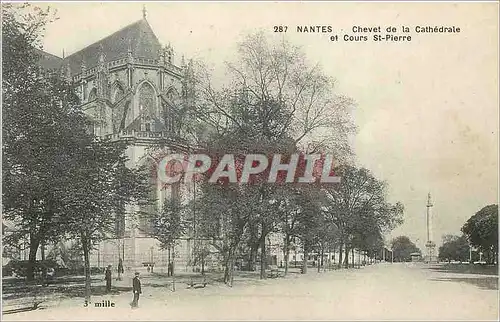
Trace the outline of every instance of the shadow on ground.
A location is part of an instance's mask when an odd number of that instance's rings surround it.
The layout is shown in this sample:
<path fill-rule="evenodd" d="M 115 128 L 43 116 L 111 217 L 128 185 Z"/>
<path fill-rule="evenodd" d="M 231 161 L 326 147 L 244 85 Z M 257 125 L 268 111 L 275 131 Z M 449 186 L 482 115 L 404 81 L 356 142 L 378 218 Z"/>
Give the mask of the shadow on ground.
<path fill-rule="evenodd" d="M 455 277 L 437 278 L 431 279 L 432 281 L 453 282 L 467 283 L 478 287 L 482 289 L 489 290 L 498 290 L 498 278 L 493 276 L 491 277 Z"/>
<path fill-rule="evenodd" d="M 498 266 L 494 265 L 485 265 L 463 264 L 442 264 L 427 268 L 434 272 L 443 273 L 443 276 L 432 278 L 431 281 L 453 282 L 470 284 L 485 290 L 498 290 Z M 462 274 L 459 277 L 458 274 Z"/>
<path fill-rule="evenodd" d="M 493 275 L 498 276 L 498 265 L 485 265 L 463 264 L 444 264 L 428 268 L 432 271 L 447 273 L 468 274 L 489 275 Z"/>
<path fill-rule="evenodd" d="M 25 282 L 24 279 L 4 279 L 2 282 L 2 297 L 3 301 L 8 300 L 12 300 L 29 297 L 35 297 L 42 298 L 49 295 L 59 295 L 59 297 L 84 297 L 85 286 L 83 277 L 61 277 L 52 281 L 47 285 L 42 285 L 40 281 L 30 282 Z M 126 287 L 114 286 L 110 292 L 106 292 L 106 287 L 103 285 L 95 285 L 101 283 L 102 283 L 102 278 L 92 278 L 92 295 L 100 296 L 108 294 L 113 295 L 123 292 L 128 292 L 132 290 L 132 287 Z"/>

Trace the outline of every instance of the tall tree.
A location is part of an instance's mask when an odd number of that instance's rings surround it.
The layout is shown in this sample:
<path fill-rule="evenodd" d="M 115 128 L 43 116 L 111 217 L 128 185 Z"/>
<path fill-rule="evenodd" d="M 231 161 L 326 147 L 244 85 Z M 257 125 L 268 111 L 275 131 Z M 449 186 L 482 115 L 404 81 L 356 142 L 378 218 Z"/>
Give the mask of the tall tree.
<path fill-rule="evenodd" d="M 393 257 L 394 261 L 399 262 L 405 262 L 411 260 L 410 254 L 416 252 L 420 252 L 419 248 L 406 236 L 398 236 L 391 241 L 391 245 L 393 253 Z"/>
<path fill-rule="evenodd" d="M 489 263 L 494 263 L 498 257 L 498 205 L 493 204 L 484 207 L 468 220 L 463 226 L 461 230 L 467 237 L 470 243 L 484 252 Z"/>
<path fill-rule="evenodd" d="M 341 177 L 341 183 L 325 187 L 324 210 L 329 219 L 338 227 L 342 245 L 340 249 L 339 265 L 342 261 L 342 246 L 345 251 L 344 265 L 348 268 L 348 252 L 354 248 L 366 249 L 371 247 L 365 243 L 369 241 L 378 242 L 380 234 L 389 231 L 402 222 L 404 207 L 401 203 L 392 204 L 387 201 L 385 182 L 378 180 L 367 169 L 346 165 L 335 167 L 334 173 Z"/>
<path fill-rule="evenodd" d="M 123 210 L 123 204 L 148 203 L 147 194 L 149 187 L 147 173 L 142 169 L 133 169 L 126 167 L 127 158 L 125 154 L 127 142 L 115 142 L 97 139 L 88 142 L 88 137 L 81 136 L 80 144 L 74 145 L 71 162 L 72 166 L 68 171 L 67 180 L 64 185 L 65 189 L 61 198 L 63 205 L 61 214 L 65 217 L 69 235 L 80 240 L 84 257 L 86 282 L 85 287 L 85 300 L 90 301 L 91 292 L 90 265 L 90 253 L 95 245 L 102 240 L 116 234 L 116 221 L 120 219 L 120 215 Z M 135 214 L 131 210 L 131 215 Z"/>
<path fill-rule="evenodd" d="M 57 74 L 50 74 L 40 68 L 39 64 L 42 33 L 46 24 L 53 19 L 53 12 L 29 5 L 5 4 L 2 7 L 2 79 L 3 93 L 2 110 L 3 160 L 2 165 L 4 218 L 14 223 L 17 229 L 10 237 L 13 244 L 26 237 L 29 241 L 29 263 L 27 275 L 28 281 L 34 278 L 33 268 L 39 246 L 51 240 L 56 240 L 64 233 L 63 228 L 64 218 L 58 216 L 67 168 L 72 145 L 84 131 L 85 117 L 78 107 L 78 100 L 73 93 L 69 84 L 59 78 Z"/>
<path fill-rule="evenodd" d="M 468 261 L 470 253 L 470 248 L 469 244 L 465 235 L 458 236 L 454 235 L 448 235 L 443 237 L 443 244 L 439 248 L 439 254 L 438 256 L 440 260 L 447 261 L 455 260 L 458 261 Z"/>

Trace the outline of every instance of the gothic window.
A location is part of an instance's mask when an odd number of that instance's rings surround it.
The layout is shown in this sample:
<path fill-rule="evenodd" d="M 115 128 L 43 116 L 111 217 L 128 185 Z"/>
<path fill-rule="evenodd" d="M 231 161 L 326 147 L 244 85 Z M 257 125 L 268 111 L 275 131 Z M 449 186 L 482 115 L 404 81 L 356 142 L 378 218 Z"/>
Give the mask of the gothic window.
<path fill-rule="evenodd" d="M 123 107 L 123 103 L 119 103 L 119 104 L 113 107 L 112 123 L 113 125 L 113 133 L 117 133 L 120 129 L 120 127 L 122 119 L 122 115 L 124 112 Z M 113 103 L 117 103 L 125 94 L 124 90 L 122 88 L 118 83 L 117 85 L 113 92 L 112 101 Z"/>
<path fill-rule="evenodd" d="M 147 132 L 151 132 L 152 130 L 152 119 L 148 116 L 141 116 L 140 123 L 140 131 L 142 132 L 146 131 Z"/>
<path fill-rule="evenodd" d="M 126 101 L 123 111 L 123 115 L 121 115 L 121 121 L 120 125 L 119 130 L 121 130 L 125 129 L 127 117 L 128 111 L 129 113 L 130 104 L 131 104 L 129 100 L 127 103 Z"/>
<path fill-rule="evenodd" d="M 164 123 L 167 130 L 167 131 L 171 131 L 170 124 L 170 116 L 168 104 L 164 103 L 162 105 L 162 118 Z"/>
<path fill-rule="evenodd" d="M 90 121 L 88 125 L 87 126 L 87 131 L 89 134 L 96 135 L 96 128 L 95 123 L 94 121 Z"/>
<path fill-rule="evenodd" d="M 97 97 L 97 92 L 96 88 L 94 88 L 90 91 L 88 99 L 89 103 L 90 102 L 96 99 Z"/>
<path fill-rule="evenodd" d="M 148 83 L 144 83 L 140 88 L 139 93 L 139 105 L 141 109 L 141 113 L 146 113 L 151 116 L 155 116 L 156 114 L 156 102 L 155 91 L 153 87 Z"/>
<path fill-rule="evenodd" d="M 176 107 L 179 108 L 180 100 L 179 101 L 179 96 L 177 92 L 174 88 L 172 88 L 167 92 L 166 96 L 170 103 L 166 104 L 164 104 L 163 109 L 163 119 L 165 126 L 166 127 L 168 131 L 174 131 L 175 122 L 176 114 Z"/>
<path fill-rule="evenodd" d="M 113 94 L 112 101 L 114 103 L 118 102 L 125 94 L 125 92 L 122 87 L 121 87 L 118 83 L 115 89 Z"/>

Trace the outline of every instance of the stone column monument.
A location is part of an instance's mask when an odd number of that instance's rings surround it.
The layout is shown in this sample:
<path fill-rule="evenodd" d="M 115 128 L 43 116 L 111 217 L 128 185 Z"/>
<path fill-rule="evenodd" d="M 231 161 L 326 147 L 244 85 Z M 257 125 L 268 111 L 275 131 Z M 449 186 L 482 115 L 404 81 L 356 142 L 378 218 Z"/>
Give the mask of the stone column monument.
<path fill-rule="evenodd" d="M 427 202 L 426 208 L 427 207 L 426 217 L 427 235 L 426 247 L 427 251 L 424 260 L 427 263 L 433 263 L 437 262 L 436 245 L 434 241 L 433 240 L 433 230 L 432 223 L 433 219 L 432 214 L 432 209 L 433 205 L 431 201 L 431 196 L 429 192 Z"/>

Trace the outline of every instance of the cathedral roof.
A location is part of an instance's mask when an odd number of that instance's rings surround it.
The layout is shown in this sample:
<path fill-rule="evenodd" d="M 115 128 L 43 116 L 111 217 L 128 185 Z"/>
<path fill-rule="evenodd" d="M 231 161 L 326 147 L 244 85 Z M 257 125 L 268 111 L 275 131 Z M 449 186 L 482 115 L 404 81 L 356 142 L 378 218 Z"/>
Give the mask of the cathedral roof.
<path fill-rule="evenodd" d="M 159 50 L 161 49 L 161 44 L 146 19 L 143 18 L 96 42 L 66 57 L 63 61 L 65 65 L 69 64 L 72 74 L 79 74 L 83 60 L 87 69 L 97 66 L 101 49 L 105 56 L 105 62 L 127 57 L 129 49 L 130 48 L 134 57 L 150 59 L 157 59 Z"/>
<path fill-rule="evenodd" d="M 38 63 L 45 69 L 50 70 L 55 70 L 59 69 L 63 61 L 63 59 L 59 57 L 41 50 L 36 48 L 34 48 L 37 55 L 39 55 L 39 59 Z"/>

